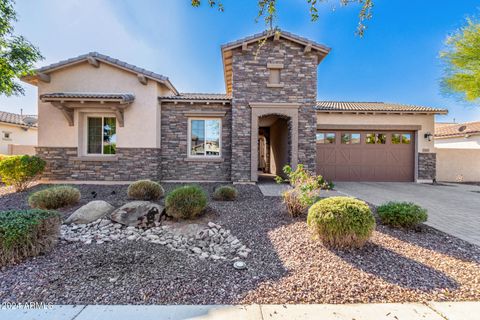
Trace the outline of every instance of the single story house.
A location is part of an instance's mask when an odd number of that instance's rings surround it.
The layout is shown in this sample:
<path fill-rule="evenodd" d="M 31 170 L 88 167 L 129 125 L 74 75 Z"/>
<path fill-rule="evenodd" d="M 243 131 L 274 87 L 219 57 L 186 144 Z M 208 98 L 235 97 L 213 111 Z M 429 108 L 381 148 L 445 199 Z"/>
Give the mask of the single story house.
<path fill-rule="evenodd" d="M 22 80 L 38 87 L 39 133 L 37 153 L 49 163 L 43 178 L 53 180 L 109 180 L 128 181 L 145 178 L 167 181 L 231 181 L 235 183 L 256 182 L 262 173 L 279 174 L 284 164 L 304 164 L 306 168 L 334 180 L 375 181 L 430 181 L 435 178 L 436 162 L 433 141 L 435 114 L 445 114 L 447 110 L 418 106 L 373 102 L 343 102 L 317 101 L 317 68 L 331 50 L 326 46 L 282 30 L 274 30 L 254 35 L 221 46 L 226 92 L 221 94 L 179 93 L 167 77 L 94 52 L 43 67 Z"/>
<path fill-rule="evenodd" d="M 480 121 L 475 122 L 457 123 L 435 123 L 435 148 L 437 155 L 437 180 L 451 182 L 480 182 Z"/>
<path fill-rule="evenodd" d="M 24 154 L 28 154 L 30 155 L 35 154 L 35 148 L 37 144 L 37 134 L 38 128 L 36 115 L 25 115 L 1 111 L 0 112 L 0 154 L 7 155 Z"/>

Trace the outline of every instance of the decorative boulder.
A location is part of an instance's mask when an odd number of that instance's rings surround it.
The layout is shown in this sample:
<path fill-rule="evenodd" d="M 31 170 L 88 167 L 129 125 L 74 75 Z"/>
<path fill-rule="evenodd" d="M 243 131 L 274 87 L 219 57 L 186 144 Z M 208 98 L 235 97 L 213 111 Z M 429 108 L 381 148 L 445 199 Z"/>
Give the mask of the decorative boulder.
<path fill-rule="evenodd" d="M 152 202 L 146 201 L 133 201 L 128 203 L 117 209 L 110 214 L 110 219 L 115 222 L 128 226 L 140 227 L 143 228 L 155 226 L 155 222 L 160 222 L 164 208 L 162 206 Z"/>
<path fill-rule="evenodd" d="M 85 224 L 92 222 L 96 220 L 104 217 L 111 213 L 115 208 L 107 202 L 100 200 L 95 200 L 97 201 L 92 201 L 76 210 L 71 216 L 67 218 L 66 223 Z"/>

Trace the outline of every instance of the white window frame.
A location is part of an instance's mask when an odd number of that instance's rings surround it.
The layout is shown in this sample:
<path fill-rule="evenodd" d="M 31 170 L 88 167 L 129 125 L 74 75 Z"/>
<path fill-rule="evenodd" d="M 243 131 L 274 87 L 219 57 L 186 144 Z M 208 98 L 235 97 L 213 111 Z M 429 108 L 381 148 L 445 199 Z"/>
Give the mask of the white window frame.
<path fill-rule="evenodd" d="M 103 130 L 102 133 L 102 153 L 88 153 L 88 119 L 91 118 L 102 118 L 102 128 L 104 124 L 104 118 L 115 118 L 116 126 L 116 130 L 117 140 L 118 138 L 118 120 L 116 116 L 112 114 L 86 114 L 84 123 L 85 121 L 83 128 L 84 133 L 83 137 L 84 143 L 84 147 L 83 154 L 88 157 L 113 157 L 117 156 L 117 153 L 113 154 L 104 154 L 103 151 Z M 118 145 L 118 140 L 117 142 L 117 147 Z"/>
<path fill-rule="evenodd" d="M 200 159 L 218 159 L 222 157 L 222 139 L 223 123 L 222 118 L 214 117 L 189 117 L 188 120 L 188 130 L 187 137 L 188 141 L 187 146 L 188 150 L 187 151 L 187 157 L 189 158 Z M 192 155 L 191 152 L 191 124 L 192 120 L 205 120 L 203 121 L 211 120 L 215 120 L 219 121 L 219 130 L 220 128 L 219 137 L 219 155 Z M 206 130 L 206 125 L 205 128 Z"/>

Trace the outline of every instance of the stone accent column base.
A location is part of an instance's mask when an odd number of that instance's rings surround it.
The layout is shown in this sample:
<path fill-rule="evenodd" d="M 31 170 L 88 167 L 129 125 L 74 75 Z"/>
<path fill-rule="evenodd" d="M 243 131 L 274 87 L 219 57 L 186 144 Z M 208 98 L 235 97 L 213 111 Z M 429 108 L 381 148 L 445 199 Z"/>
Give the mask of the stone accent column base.
<path fill-rule="evenodd" d="M 436 179 L 436 153 L 418 153 L 418 174 L 417 181 L 423 181 L 427 180 L 430 181 Z"/>

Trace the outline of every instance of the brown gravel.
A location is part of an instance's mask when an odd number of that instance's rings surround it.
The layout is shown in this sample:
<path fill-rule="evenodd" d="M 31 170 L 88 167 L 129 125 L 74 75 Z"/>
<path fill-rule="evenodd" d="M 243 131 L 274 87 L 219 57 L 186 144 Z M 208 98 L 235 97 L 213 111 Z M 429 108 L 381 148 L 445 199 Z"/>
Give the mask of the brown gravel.
<path fill-rule="evenodd" d="M 313 239 L 303 218 L 292 219 L 285 213 L 279 198 L 264 198 L 256 186 L 239 186 L 240 198 L 233 202 L 210 202 L 209 214 L 204 219 L 217 223 L 227 228 L 253 251 L 246 261 L 249 269 L 242 271 L 233 270 L 230 262 L 218 261 L 202 261 L 170 250 L 163 246 L 141 242 L 107 243 L 99 245 L 67 244 L 61 243 L 49 254 L 31 259 L 21 264 L 0 270 L 0 301 L 14 301 L 18 302 L 37 301 L 61 304 L 219 304 L 242 303 L 333 303 L 473 300 L 480 300 L 480 248 L 425 226 L 420 232 L 396 230 L 379 225 L 371 240 L 363 249 L 351 251 L 329 250 Z M 104 199 L 116 205 L 126 202 L 126 186 L 86 186 L 79 186 L 82 192 L 82 204 L 92 199 L 92 190 L 97 193 L 96 199 Z M 23 207 L 27 193 L 0 195 L 0 208 Z M 210 194 L 216 185 L 203 183 L 204 187 Z M 165 184 L 167 191 L 176 185 Z"/>

